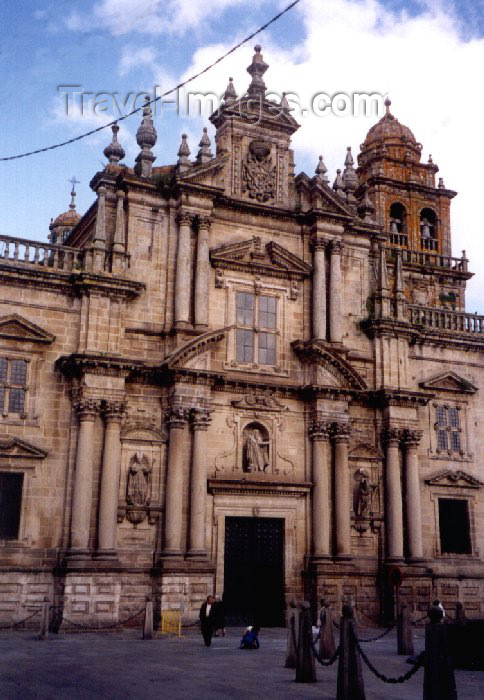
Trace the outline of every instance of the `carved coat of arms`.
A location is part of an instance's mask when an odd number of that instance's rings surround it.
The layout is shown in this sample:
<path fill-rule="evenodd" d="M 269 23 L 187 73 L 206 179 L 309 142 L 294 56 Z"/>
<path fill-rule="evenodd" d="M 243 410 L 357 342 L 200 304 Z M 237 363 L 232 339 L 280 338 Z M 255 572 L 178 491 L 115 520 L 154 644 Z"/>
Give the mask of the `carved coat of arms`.
<path fill-rule="evenodd" d="M 245 161 L 242 166 L 242 180 L 243 192 L 247 194 L 250 198 L 255 199 L 259 202 L 266 202 L 274 198 L 276 185 L 276 167 L 273 163 L 270 154 L 270 145 L 263 141 L 251 141 Z"/>

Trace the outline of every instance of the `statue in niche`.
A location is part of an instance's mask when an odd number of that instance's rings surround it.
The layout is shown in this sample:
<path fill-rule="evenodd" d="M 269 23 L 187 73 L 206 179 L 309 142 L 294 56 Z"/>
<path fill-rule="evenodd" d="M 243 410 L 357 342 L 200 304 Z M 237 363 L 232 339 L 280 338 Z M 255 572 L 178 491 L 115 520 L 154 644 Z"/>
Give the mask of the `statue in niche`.
<path fill-rule="evenodd" d="M 149 505 L 150 499 L 151 471 L 151 467 L 147 458 L 142 452 L 136 452 L 130 463 L 128 474 L 127 493 L 127 504 L 135 506 L 145 506 Z"/>
<path fill-rule="evenodd" d="M 245 458 L 245 471 L 250 472 L 265 472 L 269 464 L 269 453 L 268 449 L 270 442 L 264 439 L 260 429 L 254 427 L 250 427 L 244 431 L 245 435 L 245 442 L 244 446 Z"/>
<path fill-rule="evenodd" d="M 361 476 L 359 483 L 356 497 L 355 514 L 360 517 L 368 517 L 372 514 L 373 496 L 375 491 L 378 487 L 378 484 L 372 484 L 369 479 L 368 473 L 365 470 L 361 469 L 356 473 Z"/>

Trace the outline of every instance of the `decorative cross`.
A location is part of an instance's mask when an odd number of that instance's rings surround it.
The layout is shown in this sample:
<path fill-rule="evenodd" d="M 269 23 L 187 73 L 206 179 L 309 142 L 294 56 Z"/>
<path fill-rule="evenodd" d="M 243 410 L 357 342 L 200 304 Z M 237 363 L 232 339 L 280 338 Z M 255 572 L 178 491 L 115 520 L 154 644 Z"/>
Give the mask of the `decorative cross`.
<path fill-rule="evenodd" d="M 74 193 L 75 189 L 75 185 L 80 183 L 81 182 L 77 180 L 75 176 L 71 176 L 73 177 L 67 182 L 70 182 L 72 186 L 72 190 Z"/>

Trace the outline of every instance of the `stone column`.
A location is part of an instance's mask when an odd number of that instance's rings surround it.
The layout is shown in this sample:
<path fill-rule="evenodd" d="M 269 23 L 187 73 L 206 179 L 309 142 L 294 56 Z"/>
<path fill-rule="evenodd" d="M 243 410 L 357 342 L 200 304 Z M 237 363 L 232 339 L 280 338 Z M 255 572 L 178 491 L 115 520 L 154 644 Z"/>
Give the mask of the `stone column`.
<path fill-rule="evenodd" d="M 187 556 L 205 558 L 207 554 L 206 545 L 206 511 L 207 489 L 207 431 L 210 421 L 210 414 L 208 410 L 200 409 L 193 409 L 192 414 L 193 444 L 192 449 L 192 464 L 190 498 L 190 515 L 189 548 Z"/>
<path fill-rule="evenodd" d="M 177 217 L 178 229 L 178 238 L 176 268 L 175 287 L 175 315 L 174 317 L 175 325 L 183 328 L 189 325 L 190 299 L 191 283 L 190 260 L 190 234 L 191 218 L 189 214 L 185 212 L 180 212 Z"/>
<path fill-rule="evenodd" d="M 93 449 L 94 423 L 100 407 L 98 401 L 90 399 L 81 399 L 75 405 L 79 418 L 79 430 L 78 437 L 72 501 L 72 510 L 70 540 L 71 558 L 87 558 L 89 554 L 88 548 L 92 497 L 93 465 Z"/>
<path fill-rule="evenodd" d="M 399 443 L 401 435 L 399 430 L 395 428 L 388 428 L 384 431 L 383 440 L 386 445 L 385 481 L 386 503 L 385 513 L 387 548 L 387 559 L 390 561 L 401 561 L 403 558 L 403 534 L 402 511 L 402 499 L 401 480 L 399 460 Z"/>
<path fill-rule="evenodd" d="M 185 430 L 186 422 L 186 411 L 180 407 L 172 410 L 169 419 L 169 441 L 165 504 L 165 535 L 164 556 L 182 556 L 183 499 L 184 483 L 184 456 L 183 451 L 186 434 Z"/>
<path fill-rule="evenodd" d="M 96 556 L 102 558 L 116 558 L 117 509 L 119 498 L 119 490 L 121 455 L 120 427 L 122 415 L 124 410 L 124 403 L 117 401 L 110 401 L 106 403 L 104 414 L 105 425 L 103 456 L 100 495 L 98 531 L 98 551 Z"/>
<path fill-rule="evenodd" d="M 209 259 L 209 235 L 211 224 L 210 218 L 199 216 L 198 221 L 197 253 L 195 283 L 195 327 L 199 330 L 205 330 L 208 326 L 209 294 L 209 270 L 210 266 Z"/>
<path fill-rule="evenodd" d="M 335 525 L 335 541 L 336 549 L 335 554 L 337 559 L 351 559 L 350 531 L 351 524 L 350 515 L 350 492 L 348 458 L 348 447 L 350 432 L 350 426 L 346 423 L 334 423 L 332 427 L 332 435 L 335 446 Z"/>
<path fill-rule="evenodd" d="M 423 556 L 422 537 L 421 514 L 419 473 L 418 463 L 417 448 L 422 435 L 422 431 L 414 430 L 405 430 L 404 435 L 405 457 L 404 465 L 406 525 L 408 540 L 408 554 L 410 559 L 421 559 Z"/>
<path fill-rule="evenodd" d="M 325 256 L 326 240 L 320 236 L 314 235 L 311 240 L 311 245 L 313 252 L 313 274 L 312 305 L 313 339 L 326 339 L 326 283 Z"/>
<path fill-rule="evenodd" d="M 328 434 L 328 424 L 315 418 L 311 423 L 309 433 L 312 443 L 312 474 L 313 484 L 312 517 L 313 555 L 317 559 L 330 557 L 330 531 L 329 504 L 330 500 L 329 487 L 329 480 L 327 458 Z"/>
<path fill-rule="evenodd" d="M 341 268 L 341 258 L 342 246 L 341 241 L 335 240 L 331 243 L 330 253 L 329 310 L 329 334 L 331 342 L 342 343 L 342 291 Z"/>

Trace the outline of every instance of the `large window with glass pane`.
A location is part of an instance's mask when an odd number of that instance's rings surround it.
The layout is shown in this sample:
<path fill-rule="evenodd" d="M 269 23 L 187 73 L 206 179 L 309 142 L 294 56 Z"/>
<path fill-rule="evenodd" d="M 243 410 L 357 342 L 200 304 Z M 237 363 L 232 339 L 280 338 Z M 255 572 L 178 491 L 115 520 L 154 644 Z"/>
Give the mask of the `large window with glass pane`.
<path fill-rule="evenodd" d="M 435 410 L 436 420 L 435 427 L 437 438 L 437 452 L 448 452 L 461 453 L 462 449 L 460 414 L 459 408 L 455 406 L 441 405 L 436 405 Z"/>
<path fill-rule="evenodd" d="M 272 366 L 276 365 L 277 303 L 275 296 L 265 295 L 257 295 L 246 292 L 236 292 L 236 358 L 237 362 Z"/>
<path fill-rule="evenodd" d="M 9 359 L 0 357 L 0 408 L 3 415 L 14 414 L 24 415 L 26 407 L 27 377 L 28 364 L 26 360 L 20 359 Z"/>

